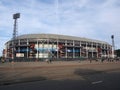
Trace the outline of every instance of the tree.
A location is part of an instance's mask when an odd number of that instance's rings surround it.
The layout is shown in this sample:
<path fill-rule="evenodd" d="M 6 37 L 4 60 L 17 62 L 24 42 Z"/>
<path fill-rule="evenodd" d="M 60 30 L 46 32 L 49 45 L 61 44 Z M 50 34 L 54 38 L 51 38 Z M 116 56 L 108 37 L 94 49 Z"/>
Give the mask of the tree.
<path fill-rule="evenodd" d="M 119 56 L 120 58 L 120 49 L 116 50 L 115 51 L 115 52 L 118 58 Z"/>
<path fill-rule="evenodd" d="M 0 56 L 0 63 L 2 59 L 2 56 Z"/>

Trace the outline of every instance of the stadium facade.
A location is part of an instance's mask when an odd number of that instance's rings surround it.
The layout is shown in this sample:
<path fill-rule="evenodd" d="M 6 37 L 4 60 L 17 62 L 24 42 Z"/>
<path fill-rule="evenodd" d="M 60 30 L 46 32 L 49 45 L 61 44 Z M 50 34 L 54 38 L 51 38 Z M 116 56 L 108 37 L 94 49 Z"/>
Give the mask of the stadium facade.
<path fill-rule="evenodd" d="M 35 58 L 38 59 L 45 58 L 49 58 L 49 52 L 51 53 L 54 58 L 56 58 L 56 60 L 62 58 L 93 58 L 110 57 L 112 54 L 112 47 L 109 43 L 102 41 L 85 38 L 78 37 L 72 36 L 61 35 L 51 34 L 25 34 L 27 35 L 22 35 L 17 37 L 15 40 L 11 40 L 7 42 L 6 42 L 5 46 L 4 55 L 5 58 L 16 59 L 24 58 L 29 59 Z"/>

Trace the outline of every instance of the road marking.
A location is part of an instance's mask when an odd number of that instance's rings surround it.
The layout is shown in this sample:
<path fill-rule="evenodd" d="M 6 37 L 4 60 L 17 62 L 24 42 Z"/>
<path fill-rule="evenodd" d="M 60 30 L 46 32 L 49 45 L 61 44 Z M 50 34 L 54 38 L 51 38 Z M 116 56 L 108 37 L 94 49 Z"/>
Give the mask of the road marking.
<path fill-rule="evenodd" d="M 92 84 L 96 84 L 104 82 L 102 81 L 94 81 L 96 82 L 92 82 Z"/>

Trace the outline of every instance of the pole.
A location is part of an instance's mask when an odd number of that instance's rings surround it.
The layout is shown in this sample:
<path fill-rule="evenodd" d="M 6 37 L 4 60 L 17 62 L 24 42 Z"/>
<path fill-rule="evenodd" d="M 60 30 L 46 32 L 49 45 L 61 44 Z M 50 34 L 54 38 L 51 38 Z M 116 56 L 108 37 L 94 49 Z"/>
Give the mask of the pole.
<path fill-rule="evenodd" d="M 112 57 L 115 58 L 115 52 L 114 54 L 115 48 L 114 39 L 114 35 L 111 36 L 112 42 Z"/>
<path fill-rule="evenodd" d="M 14 19 L 14 24 L 13 37 L 13 60 L 15 57 L 15 41 L 17 34 L 16 36 L 17 32 L 16 34 L 17 24 L 17 19 Z"/>
<path fill-rule="evenodd" d="M 15 13 L 17 14 L 13 14 L 14 23 L 13 36 L 13 59 L 15 59 L 15 40 L 17 36 L 17 19 L 20 18 L 20 13 Z"/>

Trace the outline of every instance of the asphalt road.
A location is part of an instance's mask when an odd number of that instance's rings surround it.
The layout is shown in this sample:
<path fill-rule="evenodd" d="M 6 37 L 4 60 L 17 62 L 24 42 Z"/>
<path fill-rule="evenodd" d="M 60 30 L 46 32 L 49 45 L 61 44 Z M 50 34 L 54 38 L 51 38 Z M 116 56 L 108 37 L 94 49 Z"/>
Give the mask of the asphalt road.
<path fill-rule="evenodd" d="M 74 68 L 74 66 L 71 68 L 66 68 L 67 71 L 69 71 L 68 69 L 71 69 L 73 74 L 75 74 L 71 76 L 71 78 L 65 78 L 47 79 L 35 80 L 28 82 L 11 83 L 7 83 L 3 85 L 0 86 L 0 90 L 120 90 L 120 64 L 112 63 L 114 64 L 101 64 L 97 65 L 95 64 L 91 64 L 80 67 Z M 74 75 L 78 77 L 76 78 L 73 78 L 72 80 L 72 76 L 74 77 Z M 58 72 L 60 71 L 62 67 L 59 67 Z M 112 66 L 115 67 L 115 65 L 118 67 L 114 68 L 112 68 Z M 66 74 L 66 71 L 64 71 L 64 74 Z M 94 69 L 92 69 L 93 67 L 94 67 Z M 97 69 L 95 69 L 95 68 L 99 68 Z M 39 71 L 39 70 L 40 69 L 36 70 Z M 69 72 L 67 73 L 71 74 Z M 48 72 L 47 74 L 49 74 Z M 101 68 L 103 69 L 100 69 Z"/>

